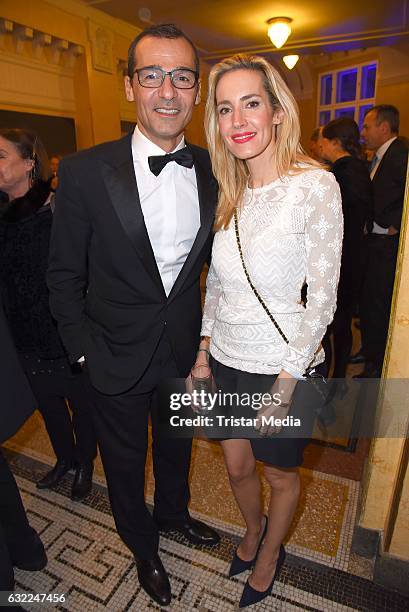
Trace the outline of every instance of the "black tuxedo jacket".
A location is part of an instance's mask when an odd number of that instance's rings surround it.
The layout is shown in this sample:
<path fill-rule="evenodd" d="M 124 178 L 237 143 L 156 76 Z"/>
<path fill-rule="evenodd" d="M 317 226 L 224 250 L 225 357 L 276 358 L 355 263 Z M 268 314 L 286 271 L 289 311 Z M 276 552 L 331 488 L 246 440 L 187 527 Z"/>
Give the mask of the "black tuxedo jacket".
<path fill-rule="evenodd" d="M 205 261 L 209 258 L 212 241 L 212 228 L 217 197 L 217 184 L 211 172 L 210 160 L 206 150 L 189 144 L 194 160 L 198 189 L 201 225 L 187 259 L 168 297 L 165 293 L 144 222 L 135 176 L 131 148 L 131 134 L 119 140 L 102 144 L 62 160 L 59 169 L 59 186 L 57 191 L 49 261 L 48 280 L 51 310 L 58 324 L 60 334 L 72 362 L 85 355 L 92 384 L 102 392 L 111 395 L 120 394 L 135 385 L 146 369 L 165 329 L 171 342 L 180 376 L 186 376 L 192 366 L 198 345 L 201 321 L 200 275 Z"/>
<path fill-rule="evenodd" d="M 408 155 L 408 150 L 406 144 L 397 137 L 389 147 L 382 159 L 372 180 L 373 192 L 373 220 L 382 227 L 386 228 L 392 225 L 398 230 L 400 229 L 405 189 Z"/>

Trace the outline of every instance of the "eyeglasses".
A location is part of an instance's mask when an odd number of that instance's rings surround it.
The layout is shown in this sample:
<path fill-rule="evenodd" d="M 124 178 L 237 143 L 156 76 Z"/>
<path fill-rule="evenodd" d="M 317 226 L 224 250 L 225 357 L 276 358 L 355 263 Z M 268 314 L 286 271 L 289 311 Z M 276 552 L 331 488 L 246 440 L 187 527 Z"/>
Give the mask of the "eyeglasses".
<path fill-rule="evenodd" d="M 134 70 L 138 77 L 139 84 L 144 87 L 151 88 L 157 88 L 162 85 L 166 76 L 169 76 L 174 87 L 180 89 L 192 89 L 196 84 L 199 77 L 198 73 L 190 69 L 175 69 L 168 72 L 158 67 L 148 67 Z"/>

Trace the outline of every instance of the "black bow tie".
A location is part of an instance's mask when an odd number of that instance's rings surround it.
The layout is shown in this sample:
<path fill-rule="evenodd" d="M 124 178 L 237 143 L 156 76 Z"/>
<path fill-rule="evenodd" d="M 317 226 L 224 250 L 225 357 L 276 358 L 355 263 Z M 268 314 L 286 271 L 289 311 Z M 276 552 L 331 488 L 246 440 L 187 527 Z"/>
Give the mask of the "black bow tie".
<path fill-rule="evenodd" d="M 174 161 L 180 165 L 188 168 L 192 168 L 194 163 L 192 154 L 187 146 L 173 153 L 157 156 L 152 156 L 148 157 L 148 161 L 149 167 L 152 173 L 156 176 L 160 174 L 163 169 L 169 162 Z"/>

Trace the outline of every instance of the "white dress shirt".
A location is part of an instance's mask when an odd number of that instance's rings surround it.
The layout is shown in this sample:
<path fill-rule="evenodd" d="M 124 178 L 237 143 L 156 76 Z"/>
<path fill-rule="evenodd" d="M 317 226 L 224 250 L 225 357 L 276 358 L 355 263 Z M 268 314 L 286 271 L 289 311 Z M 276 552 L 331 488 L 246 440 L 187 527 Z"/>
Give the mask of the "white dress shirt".
<path fill-rule="evenodd" d="M 397 137 L 395 136 L 387 141 L 377 150 L 375 155 L 377 159 L 376 163 L 371 170 L 370 175 L 371 180 L 373 180 L 382 159 L 389 147 L 392 143 Z M 372 233 L 377 234 L 388 234 L 389 228 L 384 228 L 379 225 L 374 221 L 373 224 L 373 228 Z"/>
<path fill-rule="evenodd" d="M 195 169 L 182 167 L 174 161 L 169 162 L 157 177 L 150 170 L 147 157 L 157 155 L 163 155 L 167 153 L 144 136 L 136 125 L 132 138 L 132 154 L 140 201 L 145 223 L 165 292 L 167 297 L 188 256 L 200 226 L 200 213 Z M 184 137 L 172 152 L 179 150 L 185 146 Z"/>

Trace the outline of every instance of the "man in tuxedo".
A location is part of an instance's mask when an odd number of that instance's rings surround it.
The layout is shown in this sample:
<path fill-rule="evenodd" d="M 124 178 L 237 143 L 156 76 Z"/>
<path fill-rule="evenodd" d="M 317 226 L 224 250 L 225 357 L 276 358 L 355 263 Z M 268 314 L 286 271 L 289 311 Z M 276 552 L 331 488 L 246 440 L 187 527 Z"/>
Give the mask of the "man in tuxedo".
<path fill-rule="evenodd" d="M 365 369 L 357 378 L 377 377 L 381 375 L 386 344 L 394 282 L 407 170 L 408 152 L 407 144 L 398 137 L 399 129 L 399 110 L 391 105 L 376 105 L 365 114 L 362 136 L 368 149 L 375 152 L 370 169 L 373 191 L 373 209 L 371 217 L 367 222 L 367 245 L 368 251 L 367 266 L 364 278 L 360 308 L 362 343 L 361 353 L 352 357 L 351 361 L 356 363 L 365 358 Z"/>
<path fill-rule="evenodd" d="M 158 530 L 176 529 L 195 544 L 216 544 L 220 538 L 215 531 L 190 517 L 188 511 L 189 493 L 188 478 L 192 439 L 173 439 L 164 435 L 161 428 L 157 392 L 158 383 L 165 378 L 187 376 L 195 359 L 201 325 L 200 274 L 210 253 L 217 186 L 212 175 L 208 152 L 184 141 L 184 131 L 200 98 L 199 67 L 197 52 L 191 41 L 174 25 L 148 27 L 130 45 L 125 86 L 127 100 L 135 103 L 137 126 L 132 134 L 114 142 L 105 143 L 61 161 L 48 278 L 52 311 L 72 362 L 85 359 L 84 372 L 89 378 L 89 390 L 93 399 L 96 428 L 114 518 L 119 534 L 135 556 L 140 584 L 158 604 L 167 605 L 171 599 L 169 579 L 158 555 Z M 149 414 L 152 422 L 155 492 L 153 518 L 146 507 L 144 497 L 144 478 Z"/>

